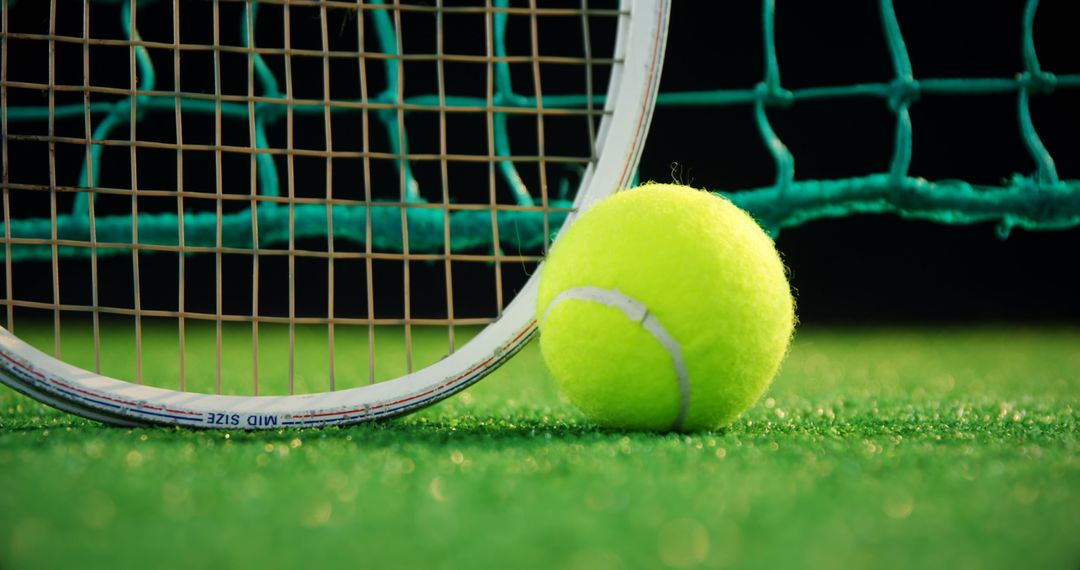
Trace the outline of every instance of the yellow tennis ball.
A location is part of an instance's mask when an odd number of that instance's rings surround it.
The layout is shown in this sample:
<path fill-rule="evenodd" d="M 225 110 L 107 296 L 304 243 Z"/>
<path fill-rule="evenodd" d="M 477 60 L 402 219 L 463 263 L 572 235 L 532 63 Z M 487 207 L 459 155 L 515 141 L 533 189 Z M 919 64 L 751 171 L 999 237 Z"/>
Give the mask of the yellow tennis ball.
<path fill-rule="evenodd" d="M 561 234 L 541 270 L 537 310 L 542 356 L 567 397 L 593 421 L 613 428 L 686 431 L 717 428 L 733 421 L 762 395 L 776 374 L 789 345 L 795 323 L 794 304 L 784 267 L 771 239 L 750 216 L 727 200 L 704 191 L 671 184 L 650 184 L 614 195 L 586 212 Z"/>

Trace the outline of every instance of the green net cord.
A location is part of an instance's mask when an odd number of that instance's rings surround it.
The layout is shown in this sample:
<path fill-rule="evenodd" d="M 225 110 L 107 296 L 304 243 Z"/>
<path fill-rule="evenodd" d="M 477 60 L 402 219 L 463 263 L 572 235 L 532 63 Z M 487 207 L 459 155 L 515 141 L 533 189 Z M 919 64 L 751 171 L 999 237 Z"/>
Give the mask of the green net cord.
<path fill-rule="evenodd" d="M 427 207 L 408 159 L 408 135 L 399 128 L 398 109 L 401 105 L 439 108 L 439 96 L 400 97 L 398 59 L 383 58 L 386 90 L 365 100 L 351 101 L 368 107 L 386 135 L 391 154 L 403 157 L 396 161 L 404 190 L 400 205 L 345 204 L 332 206 L 329 222 L 326 205 L 259 201 L 254 225 L 250 210 L 222 215 L 221 244 L 217 242 L 218 220 L 215 212 L 185 212 L 183 218 L 184 248 L 191 252 L 223 250 L 246 251 L 258 245 L 270 249 L 289 242 L 289 210 L 294 211 L 294 239 L 327 238 L 333 226 L 333 238 L 365 244 L 369 208 L 374 250 L 402 251 L 406 231 L 411 252 L 444 252 L 445 218 L 442 206 Z M 130 123 L 134 104 L 137 120 L 149 113 L 175 113 L 178 104 L 182 112 L 220 116 L 223 120 L 254 121 L 258 194 L 265 197 L 281 197 L 281 181 L 269 143 L 268 131 L 291 112 L 298 116 L 323 116 L 323 105 L 293 103 L 284 95 L 273 72 L 259 53 L 251 52 L 252 66 L 261 97 L 281 102 L 255 101 L 253 115 L 246 104 L 190 98 L 140 95 L 109 102 L 57 106 L 52 115 L 59 119 L 82 117 L 87 108 L 97 121 L 92 140 L 105 140 Z M 547 213 L 534 206 L 534 201 L 512 162 L 502 160 L 496 167 L 513 194 L 516 204 L 529 210 L 456 209 L 449 217 L 450 252 L 500 249 L 513 252 L 538 251 L 545 245 L 546 228 L 560 226 L 570 209 L 569 190 L 579 172 L 557 182 L 559 198 L 550 200 Z M 92 249 L 64 242 L 98 243 L 97 256 L 129 253 L 134 240 L 131 216 L 96 216 L 92 237 L 89 201 L 97 195 L 91 192 L 78 192 L 71 212 L 58 214 L 55 227 L 61 257 L 91 257 Z M 535 108 L 538 100 L 514 93 L 508 63 L 501 61 L 494 64 L 494 91 L 490 102 L 482 97 L 445 96 L 445 106 Z M 12 220 L 10 224 L 13 260 L 51 259 L 52 245 L 19 243 L 52 239 L 52 222 L 46 218 Z M 179 247 L 180 217 L 173 213 L 138 213 L 138 245 Z M 387 10 L 370 11 L 380 53 L 391 56 L 399 54 L 396 28 Z M 78 185 L 84 188 L 98 188 L 104 145 L 91 145 L 89 159 L 82 167 Z M 135 46 L 135 57 L 139 72 L 138 94 L 155 89 L 155 70 L 144 46 Z M 494 155 L 512 157 L 506 113 L 493 112 Z M 9 121 L 46 121 L 50 110 L 42 107 L 9 107 Z M 505 57 L 506 11 L 492 15 L 496 57 Z M 240 29 L 244 47 L 254 46 L 250 34 L 257 22 L 258 4 L 248 3 Z M 579 108 L 589 103 L 584 95 L 544 99 L 543 105 L 553 108 Z M 133 23 L 131 1 L 122 3 L 121 18 L 126 39 L 140 41 Z M 333 107 L 334 114 L 365 112 L 359 107 Z M 492 216 L 497 224 L 500 243 L 492 243 Z M 508 0 L 495 0 L 496 9 L 508 7 Z"/>

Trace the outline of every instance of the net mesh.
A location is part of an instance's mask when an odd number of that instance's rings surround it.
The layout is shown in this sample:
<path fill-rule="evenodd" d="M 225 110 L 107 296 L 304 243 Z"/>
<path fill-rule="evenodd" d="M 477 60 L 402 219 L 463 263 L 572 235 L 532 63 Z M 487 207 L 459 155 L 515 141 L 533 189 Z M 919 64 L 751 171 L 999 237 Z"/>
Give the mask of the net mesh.
<path fill-rule="evenodd" d="M 1080 181 L 1061 179 L 1032 121 L 1030 99 L 1060 90 L 1080 88 L 1080 74 L 1057 75 L 1041 66 L 1035 49 L 1034 24 L 1039 0 L 1028 0 L 1024 11 L 1022 45 L 1024 69 L 1013 78 L 915 78 L 892 0 L 880 1 L 881 22 L 895 76 L 891 82 L 787 90 L 781 83 L 774 28 L 776 0 L 763 1 L 765 78 L 751 89 L 661 93 L 658 106 L 753 106 L 759 133 L 775 163 L 777 175 L 772 186 L 748 189 L 720 189 L 774 232 L 819 218 L 885 212 L 946 223 L 997 221 L 1003 236 L 1016 226 L 1028 229 L 1062 229 L 1080 224 Z M 908 175 L 914 146 L 910 110 L 922 94 L 977 95 L 1015 92 L 1022 139 L 1035 167 L 1030 175 L 1017 175 L 1000 186 L 975 185 L 962 180 L 930 181 Z M 766 110 L 816 99 L 883 98 L 895 116 L 894 152 L 887 172 L 833 180 L 795 180 L 795 159 L 771 126 Z M 253 225 L 250 211 L 237 210 L 223 214 L 220 227 L 224 247 L 241 249 L 288 241 L 290 230 L 285 208 L 275 208 L 274 198 L 282 196 L 282 170 L 275 164 L 270 131 L 285 122 L 286 107 L 274 103 L 283 97 L 281 82 L 257 52 L 252 60 L 261 98 L 255 103 L 254 144 L 257 167 L 257 194 L 267 198 Z M 398 125 L 397 108 L 410 112 L 441 108 L 480 109 L 489 104 L 482 98 L 425 94 L 402 98 L 393 61 L 399 49 L 389 12 L 371 11 L 379 51 L 386 57 L 387 88 L 362 102 L 336 101 L 330 112 L 344 114 L 371 109 L 389 144 L 386 157 L 404 157 L 400 170 L 406 204 L 424 204 L 408 153 L 409 133 Z M 575 177 L 566 175 L 555 182 L 554 212 L 508 211 L 498 218 L 500 244 L 494 244 L 489 212 L 463 209 L 449 216 L 452 251 L 502 248 L 514 251 L 540 251 L 551 228 L 562 223 Z M 401 251 L 406 234 L 411 252 L 439 252 L 444 247 L 444 216 L 440 209 L 407 208 L 404 216 L 399 208 L 343 204 L 333 206 L 333 237 L 363 244 L 367 239 L 365 220 L 370 212 L 374 249 Z M 156 71 L 145 43 L 134 49 L 141 96 L 91 103 L 94 141 L 106 141 L 126 126 L 133 113 L 139 122 L 153 114 L 178 112 L 174 99 L 148 96 L 156 87 Z M 136 225 L 142 246 L 178 246 L 178 215 L 141 213 L 137 225 L 128 216 L 101 216 L 96 220 L 98 242 L 129 245 Z M 498 109 L 535 109 L 536 98 L 515 93 L 505 46 L 507 13 L 495 13 L 494 44 L 498 61 L 491 105 Z M 37 240 L 53 240 L 53 224 L 50 218 L 13 219 L 8 226 L 14 259 L 49 259 L 52 249 Z M 190 212 L 185 215 L 183 232 L 189 251 L 216 249 L 219 226 L 215 212 Z M 57 214 L 55 240 L 81 242 L 89 240 L 89 194 L 79 194 L 70 211 Z M 180 110 L 247 122 L 250 109 L 242 102 L 187 97 L 180 101 Z M 7 108 L 7 121 L 17 123 L 82 116 L 86 109 L 80 104 Z M 324 238 L 331 234 L 323 204 L 296 204 L 296 238 Z M 535 206 L 535 201 L 510 160 L 499 161 L 498 174 L 521 207 Z M 99 188 L 105 145 L 92 145 L 77 180 L 80 188 Z M 603 95 L 579 94 L 544 96 L 543 108 L 579 109 L 603 103 Z M 506 114 L 496 114 L 493 132 L 496 157 L 512 157 Z M 249 33 L 258 23 L 258 5 L 252 3 L 248 18 L 232 23 L 240 28 L 244 50 L 255 46 Z M 299 117 L 321 115 L 326 107 L 320 102 L 296 101 L 290 108 Z M 128 41 L 139 41 L 131 25 L 130 4 L 123 4 L 122 22 Z M 60 246 L 60 255 L 89 256 L 89 248 Z M 104 247 L 99 255 L 125 253 L 123 247 Z M 508 8 L 508 0 L 497 0 L 494 7 Z M 403 219 L 411 231 L 402 232 Z"/>
<path fill-rule="evenodd" d="M 1025 68 L 1011 78 L 916 78 L 892 0 L 880 0 L 881 22 L 895 77 L 890 83 L 860 84 L 787 90 L 782 86 L 776 46 L 775 0 L 763 0 L 763 32 L 766 66 L 763 80 L 752 89 L 661 93 L 658 106 L 714 106 L 753 105 L 758 131 L 776 165 L 776 180 L 771 186 L 732 192 L 728 196 L 774 232 L 820 218 L 866 213 L 888 213 L 952 224 L 997 221 L 999 234 L 1006 237 L 1013 227 L 1029 229 L 1062 229 L 1080 225 L 1080 180 L 1059 178 L 1052 155 L 1043 144 L 1033 122 L 1030 102 L 1032 97 L 1049 95 L 1059 90 L 1080 88 L 1080 74 L 1057 75 L 1041 66 L 1035 47 L 1034 23 L 1040 0 L 1027 0 L 1023 14 L 1021 51 Z M 1016 92 L 1018 116 L 1023 142 L 1034 165 L 1031 175 L 1017 174 L 1000 186 L 977 185 L 961 180 L 932 181 L 908 175 L 913 153 L 913 128 L 910 110 L 923 94 L 975 96 Z M 894 151 L 887 172 L 833 180 L 795 180 L 795 159 L 771 126 L 766 110 L 818 99 L 876 98 L 885 100 L 895 117 Z"/>

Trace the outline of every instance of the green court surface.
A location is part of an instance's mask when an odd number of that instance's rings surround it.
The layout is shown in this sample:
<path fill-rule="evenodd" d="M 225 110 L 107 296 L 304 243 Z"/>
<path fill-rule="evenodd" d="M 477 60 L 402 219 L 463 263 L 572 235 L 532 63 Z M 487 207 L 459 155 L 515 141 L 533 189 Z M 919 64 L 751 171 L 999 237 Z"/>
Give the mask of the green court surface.
<path fill-rule="evenodd" d="M 758 568 L 1080 568 L 1080 446 L 1077 424 L 1080 401 L 1080 329 L 1037 327 L 820 329 L 801 329 L 784 369 L 771 391 L 738 422 L 724 431 L 688 435 L 609 432 L 590 426 L 558 393 L 545 371 L 535 343 L 486 381 L 447 402 L 406 418 L 350 428 L 259 433 L 111 428 L 51 410 L 3 388 L 0 396 L 0 568 L 184 567 L 189 568 L 314 568 L 329 565 L 364 568 Z M 147 377 L 176 365 L 172 358 L 144 364 Z"/>

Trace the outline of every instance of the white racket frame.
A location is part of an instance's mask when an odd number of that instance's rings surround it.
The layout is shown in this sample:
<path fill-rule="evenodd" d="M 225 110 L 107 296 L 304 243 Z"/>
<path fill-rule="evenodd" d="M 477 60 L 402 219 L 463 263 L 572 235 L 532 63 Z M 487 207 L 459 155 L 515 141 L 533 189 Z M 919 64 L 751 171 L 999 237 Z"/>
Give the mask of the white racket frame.
<path fill-rule="evenodd" d="M 481 379 L 519 351 L 537 331 L 535 312 L 538 270 L 498 318 L 459 350 L 432 365 L 396 379 L 357 388 L 313 394 L 278 396 L 229 396 L 178 391 L 141 385 L 111 378 L 64 363 L 40 351 L 0 326 L 0 381 L 23 394 L 61 410 L 106 423 L 121 425 L 174 425 L 197 428 L 246 429 L 344 425 L 407 413 L 447 398 Z M 594 203 L 630 184 L 645 140 L 657 92 L 667 35 L 670 0 L 622 0 L 616 39 L 615 58 L 605 104 L 606 113 L 597 132 L 596 151 L 597 161 L 589 166 L 581 182 L 573 207 L 578 215 Z"/>

